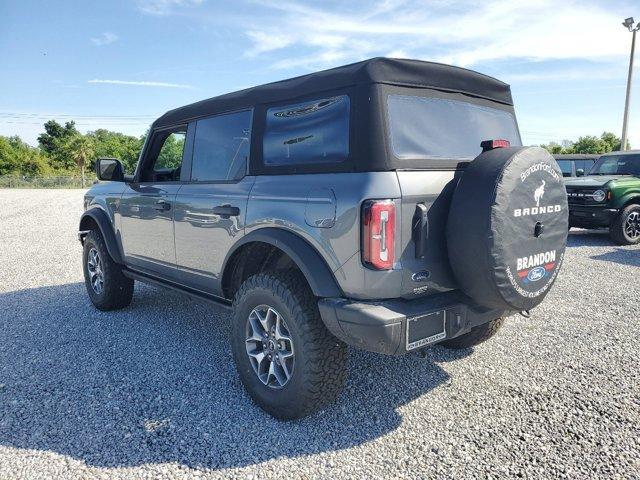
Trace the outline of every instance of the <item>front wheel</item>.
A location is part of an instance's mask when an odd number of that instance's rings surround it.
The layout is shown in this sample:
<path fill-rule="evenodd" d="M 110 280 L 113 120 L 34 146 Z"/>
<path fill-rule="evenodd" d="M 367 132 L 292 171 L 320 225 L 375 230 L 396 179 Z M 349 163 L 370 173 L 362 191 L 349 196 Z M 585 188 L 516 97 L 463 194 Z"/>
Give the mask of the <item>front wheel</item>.
<path fill-rule="evenodd" d="M 472 328 L 470 332 L 459 336 L 452 339 L 441 342 L 441 345 L 450 349 L 464 349 L 473 347 L 487 340 L 495 335 L 504 323 L 504 317 L 500 317 L 487 323 Z"/>
<path fill-rule="evenodd" d="M 640 243 L 640 205 L 636 204 L 632 204 L 624 208 L 612 223 L 610 227 L 610 235 L 613 241 L 620 245 L 632 245 Z"/>
<path fill-rule="evenodd" d="M 241 381 L 253 400 L 265 411 L 277 418 L 287 420 L 299 418 L 314 413 L 335 400 L 342 390 L 346 377 L 347 348 L 345 344 L 333 336 L 322 323 L 315 298 L 301 275 L 296 273 L 279 274 L 261 273 L 248 278 L 241 286 L 234 299 L 234 308 L 231 344 L 235 362 Z"/>
<path fill-rule="evenodd" d="M 100 231 L 93 230 L 84 237 L 83 258 L 83 266 L 86 288 L 91 301 L 98 310 L 106 311 L 124 308 L 131 303 L 134 289 L 134 281 L 124 276 L 122 269 L 110 256 Z"/>

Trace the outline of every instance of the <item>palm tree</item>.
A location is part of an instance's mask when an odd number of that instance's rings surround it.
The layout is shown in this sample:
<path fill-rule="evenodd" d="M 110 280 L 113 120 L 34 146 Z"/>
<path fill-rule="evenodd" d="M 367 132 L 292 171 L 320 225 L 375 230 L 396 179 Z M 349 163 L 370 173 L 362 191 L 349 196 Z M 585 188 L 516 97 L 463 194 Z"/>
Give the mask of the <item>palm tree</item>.
<path fill-rule="evenodd" d="M 81 134 L 78 134 L 71 137 L 65 144 L 65 149 L 70 158 L 72 158 L 80 170 L 82 179 L 82 187 L 85 188 L 85 168 L 87 164 L 94 155 L 94 143 L 92 139 Z"/>

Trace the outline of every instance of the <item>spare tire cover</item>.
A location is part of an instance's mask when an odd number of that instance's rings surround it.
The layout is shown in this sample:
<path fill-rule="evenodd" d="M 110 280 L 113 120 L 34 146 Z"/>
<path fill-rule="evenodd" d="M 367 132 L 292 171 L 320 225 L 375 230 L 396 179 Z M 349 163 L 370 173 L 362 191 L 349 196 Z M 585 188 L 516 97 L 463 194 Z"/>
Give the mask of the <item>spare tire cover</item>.
<path fill-rule="evenodd" d="M 447 225 L 447 245 L 450 263 L 455 277 L 462 291 L 482 306 L 518 311 L 531 309 L 543 300 L 556 278 L 563 261 L 568 231 L 568 205 L 562 173 L 552 156 L 544 149 L 537 147 L 511 147 L 491 150 L 481 154 L 464 170 L 453 194 Z"/>

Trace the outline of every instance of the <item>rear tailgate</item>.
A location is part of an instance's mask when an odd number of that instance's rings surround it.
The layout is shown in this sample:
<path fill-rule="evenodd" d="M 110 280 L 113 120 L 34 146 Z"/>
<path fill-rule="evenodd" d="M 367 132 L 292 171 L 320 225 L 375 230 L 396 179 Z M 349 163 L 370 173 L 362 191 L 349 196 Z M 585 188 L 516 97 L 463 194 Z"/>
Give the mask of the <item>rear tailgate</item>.
<path fill-rule="evenodd" d="M 446 225 L 449 207 L 457 179 L 462 171 L 448 171 L 397 171 L 402 196 L 398 208 L 401 230 L 398 239 L 400 244 L 396 251 L 400 252 L 400 263 L 402 267 L 402 297 L 412 298 L 457 288 L 449 265 L 446 244 Z"/>

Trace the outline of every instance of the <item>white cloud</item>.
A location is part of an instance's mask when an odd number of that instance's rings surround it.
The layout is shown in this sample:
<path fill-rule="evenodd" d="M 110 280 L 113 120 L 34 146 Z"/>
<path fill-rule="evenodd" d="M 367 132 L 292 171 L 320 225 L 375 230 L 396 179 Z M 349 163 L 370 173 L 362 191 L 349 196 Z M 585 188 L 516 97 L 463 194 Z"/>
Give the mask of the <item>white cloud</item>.
<path fill-rule="evenodd" d="M 346 61 L 355 61 L 366 57 L 391 53 L 466 66 L 507 59 L 522 58 L 530 60 L 599 59 L 627 55 L 629 36 L 620 25 L 621 13 L 608 6 L 577 0 L 558 1 L 500 0 L 480 4 L 469 0 L 437 0 L 427 3 L 409 0 L 388 0 L 365 8 L 359 3 L 345 3 L 337 10 L 290 0 L 281 1 L 270 0 L 260 3 L 273 18 L 260 17 L 260 24 L 247 23 L 247 35 L 253 45 L 245 52 L 249 57 L 274 51 L 291 46 L 287 60 L 275 63 L 275 68 L 322 68 Z"/>
<path fill-rule="evenodd" d="M 114 43 L 119 39 L 118 35 L 108 31 L 103 33 L 97 37 L 90 38 L 91 43 L 97 46 L 102 46 Z"/>
<path fill-rule="evenodd" d="M 252 41 L 255 46 L 244 54 L 249 57 L 253 57 L 261 53 L 276 50 L 287 47 L 293 43 L 295 39 L 288 35 L 277 32 L 268 33 L 261 31 L 249 31 L 245 33 Z"/>
<path fill-rule="evenodd" d="M 192 85 L 169 83 L 165 82 L 147 81 L 129 81 L 119 80 L 97 79 L 93 79 L 86 82 L 92 84 L 105 84 L 124 85 L 133 86 L 154 87 L 177 88 L 186 89 L 190 89 L 194 87 Z"/>
<path fill-rule="evenodd" d="M 191 7 L 201 5 L 204 0 L 138 0 L 137 3 L 138 8 L 144 13 L 152 15 L 163 16 L 178 13 L 182 10 Z"/>

